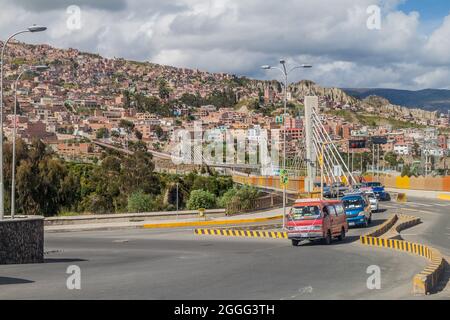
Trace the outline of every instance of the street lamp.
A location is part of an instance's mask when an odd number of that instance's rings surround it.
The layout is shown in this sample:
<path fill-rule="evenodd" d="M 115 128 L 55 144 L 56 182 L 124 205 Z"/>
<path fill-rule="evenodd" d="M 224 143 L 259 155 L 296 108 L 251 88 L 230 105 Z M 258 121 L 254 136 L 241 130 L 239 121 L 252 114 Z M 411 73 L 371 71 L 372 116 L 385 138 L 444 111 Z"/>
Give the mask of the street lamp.
<path fill-rule="evenodd" d="M 3 168 L 3 70 L 4 56 L 5 50 L 9 41 L 16 36 L 20 34 L 31 32 L 32 33 L 45 31 L 48 28 L 41 26 L 33 25 L 28 28 L 24 30 L 15 33 L 9 37 L 3 45 L 0 57 L 0 118 L 0 220 L 3 220 L 4 214 L 4 205 Z"/>
<path fill-rule="evenodd" d="M 38 66 L 26 67 L 24 68 L 17 78 L 14 85 L 15 96 L 14 103 L 14 120 L 12 140 L 12 169 L 11 192 L 11 219 L 14 219 L 15 213 L 15 178 L 16 156 L 16 144 L 17 122 L 17 98 L 18 84 L 22 76 L 26 73 L 35 71 L 36 72 L 40 72 L 48 70 L 49 67 L 45 65 L 36 65 Z"/>
<path fill-rule="evenodd" d="M 312 68 L 312 65 L 308 64 L 303 64 L 295 66 L 288 70 L 286 66 L 286 62 L 283 58 L 279 61 L 283 68 L 278 67 L 274 67 L 269 65 L 265 65 L 260 68 L 265 70 L 276 69 L 280 71 L 284 76 L 284 111 L 283 120 L 284 126 L 283 161 L 283 170 L 286 175 L 286 133 L 287 129 L 286 125 L 287 103 L 288 78 L 290 73 L 297 69 L 304 68 Z M 283 230 L 285 227 L 286 205 L 286 184 L 284 184 L 283 189 Z"/>

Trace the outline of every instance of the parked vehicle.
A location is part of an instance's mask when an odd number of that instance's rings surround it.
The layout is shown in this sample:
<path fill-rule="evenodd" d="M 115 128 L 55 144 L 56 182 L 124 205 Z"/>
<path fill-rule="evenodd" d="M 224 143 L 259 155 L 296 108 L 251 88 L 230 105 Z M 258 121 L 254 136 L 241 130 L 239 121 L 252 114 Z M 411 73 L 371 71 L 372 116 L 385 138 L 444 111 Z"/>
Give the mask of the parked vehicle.
<path fill-rule="evenodd" d="M 359 193 L 347 194 L 341 199 L 344 205 L 344 206 L 349 227 L 356 226 L 360 226 L 367 227 L 371 223 L 372 219 L 372 215 L 370 203 L 369 199 L 364 193 L 360 192 Z"/>
<path fill-rule="evenodd" d="M 344 239 L 348 229 L 344 207 L 342 201 L 334 200 L 308 199 L 302 199 L 295 202 L 287 217 L 288 238 L 292 240 L 292 245 L 297 246 L 303 240 L 322 240 L 326 244 L 330 244 L 335 236 L 340 240 Z"/>

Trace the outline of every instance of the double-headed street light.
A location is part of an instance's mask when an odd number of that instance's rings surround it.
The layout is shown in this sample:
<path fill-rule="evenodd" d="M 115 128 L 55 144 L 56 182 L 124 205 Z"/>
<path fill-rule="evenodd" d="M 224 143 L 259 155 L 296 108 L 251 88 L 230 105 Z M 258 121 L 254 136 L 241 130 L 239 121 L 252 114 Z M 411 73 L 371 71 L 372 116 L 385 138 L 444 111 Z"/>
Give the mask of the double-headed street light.
<path fill-rule="evenodd" d="M 15 33 L 8 38 L 3 44 L 3 45 L 0 57 L 0 220 L 2 220 L 4 216 L 4 198 L 3 159 L 3 74 L 4 54 L 8 43 L 11 39 L 20 34 L 31 32 L 32 33 L 45 31 L 47 28 L 42 26 L 34 25 L 26 29 Z"/>
<path fill-rule="evenodd" d="M 11 192 L 11 218 L 14 219 L 15 213 L 15 178 L 16 156 L 16 145 L 17 123 L 17 104 L 18 84 L 21 78 L 25 73 L 36 72 L 42 72 L 48 70 L 49 67 L 46 65 L 36 65 L 38 66 L 25 67 L 20 73 L 16 79 L 14 86 L 15 95 L 14 104 L 14 119 L 12 139 L 12 169 Z"/>
<path fill-rule="evenodd" d="M 265 70 L 276 69 L 280 71 L 284 76 L 284 111 L 283 120 L 284 126 L 283 161 L 283 169 L 285 175 L 286 173 L 286 134 L 287 128 L 286 124 L 287 104 L 288 77 L 290 73 L 297 69 L 304 68 L 312 68 L 312 65 L 307 64 L 303 64 L 295 66 L 288 70 L 286 66 L 286 62 L 283 58 L 279 61 L 283 68 L 278 67 L 274 67 L 269 65 L 265 65 L 260 68 Z M 286 184 L 284 184 L 283 189 L 283 229 L 285 228 L 286 210 Z"/>

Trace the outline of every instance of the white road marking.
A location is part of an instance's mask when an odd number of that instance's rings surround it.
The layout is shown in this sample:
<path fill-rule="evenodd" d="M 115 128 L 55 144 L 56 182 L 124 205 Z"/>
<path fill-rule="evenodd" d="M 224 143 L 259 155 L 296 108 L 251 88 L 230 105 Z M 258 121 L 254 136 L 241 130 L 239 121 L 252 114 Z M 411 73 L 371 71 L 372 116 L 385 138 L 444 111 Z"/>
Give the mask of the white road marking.
<path fill-rule="evenodd" d="M 439 213 L 429 211 L 419 210 L 421 209 L 407 208 L 401 208 L 400 211 L 410 211 L 422 213 L 432 215 L 439 215 Z"/>
<path fill-rule="evenodd" d="M 415 202 L 407 202 L 403 204 L 406 204 L 404 205 L 419 206 L 431 207 L 433 206 L 432 204 L 428 204 Z"/>

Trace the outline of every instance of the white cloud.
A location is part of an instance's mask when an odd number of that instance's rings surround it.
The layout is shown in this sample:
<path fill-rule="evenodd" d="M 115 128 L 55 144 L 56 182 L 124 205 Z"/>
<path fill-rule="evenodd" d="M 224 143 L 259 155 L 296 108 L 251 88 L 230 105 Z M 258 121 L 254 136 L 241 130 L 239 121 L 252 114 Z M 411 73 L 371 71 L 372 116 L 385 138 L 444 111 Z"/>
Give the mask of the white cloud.
<path fill-rule="evenodd" d="M 449 87 L 448 80 L 437 70 L 450 61 L 450 16 L 428 38 L 420 35 L 420 15 L 416 12 L 406 13 L 395 10 L 403 0 L 286 0 L 281 4 L 278 0 L 178 0 L 169 2 L 153 0 L 125 0 L 89 2 L 84 0 L 59 2 L 56 7 L 50 0 L 37 10 L 33 0 L 26 1 L 0 0 L 0 38 L 5 38 L 8 34 L 31 23 L 46 24 L 50 28 L 46 34 L 22 36 L 21 40 L 29 42 L 43 42 L 60 47 L 72 47 L 101 54 L 108 57 L 119 56 L 136 60 L 147 60 L 171 65 L 197 68 L 210 71 L 227 72 L 264 78 L 277 77 L 274 73 L 262 72 L 259 65 L 275 63 L 282 57 L 292 61 L 313 63 L 315 67 L 307 72 L 293 74 L 292 80 L 298 80 L 307 77 L 323 85 L 349 87 L 372 87 L 393 86 L 405 88 L 421 88 L 425 86 Z M 83 26 L 81 30 L 68 30 L 66 26 L 66 7 L 69 3 L 81 6 Z M 382 9 L 382 30 L 370 30 L 366 28 L 367 7 L 377 3 Z"/>

